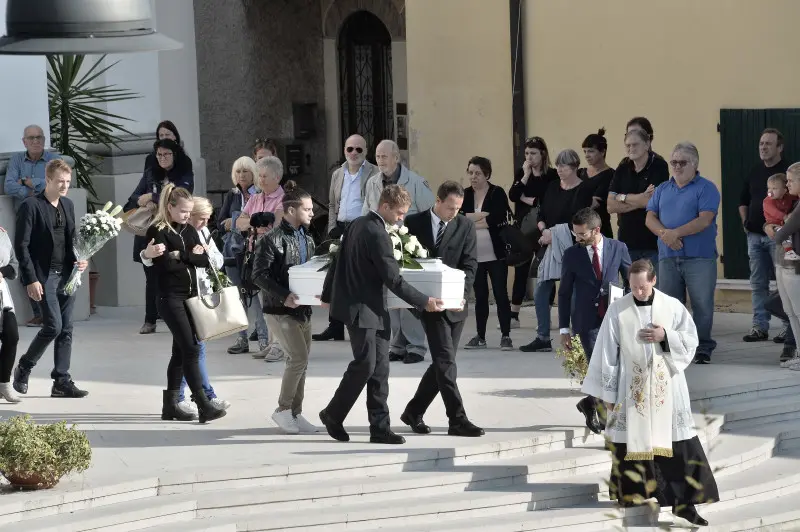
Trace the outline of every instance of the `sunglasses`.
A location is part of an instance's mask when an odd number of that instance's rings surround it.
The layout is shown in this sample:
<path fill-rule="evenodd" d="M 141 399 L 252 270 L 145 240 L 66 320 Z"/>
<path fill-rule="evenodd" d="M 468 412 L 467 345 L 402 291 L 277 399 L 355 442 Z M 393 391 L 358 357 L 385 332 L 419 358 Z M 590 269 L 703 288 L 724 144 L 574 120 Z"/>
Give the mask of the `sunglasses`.
<path fill-rule="evenodd" d="M 346 153 L 351 153 L 354 151 L 355 151 L 359 154 L 363 153 L 364 149 L 360 147 L 356 147 L 350 146 L 346 147 Z"/>
<path fill-rule="evenodd" d="M 61 227 L 63 226 L 63 221 L 60 208 L 56 208 L 56 227 L 60 228 Z"/>
<path fill-rule="evenodd" d="M 669 164 L 670 164 L 671 167 L 676 168 L 681 168 L 681 169 L 687 166 L 690 162 L 691 161 L 685 160 L 671 160 Z"/>

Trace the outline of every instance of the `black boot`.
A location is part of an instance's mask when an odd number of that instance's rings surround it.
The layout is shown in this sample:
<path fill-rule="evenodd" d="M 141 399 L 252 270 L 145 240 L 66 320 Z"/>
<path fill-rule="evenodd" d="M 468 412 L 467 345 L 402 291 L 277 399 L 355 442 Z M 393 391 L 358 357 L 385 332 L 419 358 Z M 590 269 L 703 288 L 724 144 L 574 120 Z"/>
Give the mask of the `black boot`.
<path fill-rule="evenodd" d="M 703 518 L 698 514 L 694 505 L 692 504 L 687 504 L 685 505 L 677 505 L 673 509 L 673 515 L 684 519 L 693 525 L 704 526 L 708 526 L 708 521 Z"/>
<path fill-rule="evenodd" d="M 227 412 L 225 410 L 216 408 L 213 405 L 204 393 L 201 393 L 199 398 L 195 396 L 191 397 L 198 407 L 199 421 L 201 424 L 221 418 L 225 416 Z"/>
<path fill-rule="evenodd" d="M 181 411 L 178 407 L 180 391 L 175 390 L 163 390 L 163 397 L 162 414 L 161 416 L 162 420 L 174 421 L 191 421 L 195 419 L 194 415 Z"/>

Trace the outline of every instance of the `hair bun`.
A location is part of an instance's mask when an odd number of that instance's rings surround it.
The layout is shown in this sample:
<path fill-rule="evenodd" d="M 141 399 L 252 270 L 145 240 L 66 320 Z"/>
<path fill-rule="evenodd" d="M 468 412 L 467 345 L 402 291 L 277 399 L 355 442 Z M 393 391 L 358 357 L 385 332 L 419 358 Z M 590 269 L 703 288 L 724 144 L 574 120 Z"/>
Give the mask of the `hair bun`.
<path fill-rule="evenodd" d="M 298 188 L 297 183 L 293 180 L 287 180 L 285 184 L 283 186 L 284 191 L 287 192 L 292 192 Z"/>
<path fill-rule="evenodd" d="M 604 137 L 606 132 L 605 128 L 603 127 L 602 127 L 598 130 L 597 134 Z"/>

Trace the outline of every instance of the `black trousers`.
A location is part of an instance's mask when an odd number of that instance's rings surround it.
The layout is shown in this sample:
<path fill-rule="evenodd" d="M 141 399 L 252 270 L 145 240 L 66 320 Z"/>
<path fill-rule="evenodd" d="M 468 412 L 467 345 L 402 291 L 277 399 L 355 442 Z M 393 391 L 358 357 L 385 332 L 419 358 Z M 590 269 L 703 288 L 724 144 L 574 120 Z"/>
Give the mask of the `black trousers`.
<path fill-rule="evenodd" d="M 206 397 L 202 387 L 202 377 L 199 366 L 199 360 L 200 348 L 196 338 L 195 330 L 184 299 L 173 297 L 159 298 L 158 310 L 160 314 L 173 336 L 172 352 L 167 371 L 167 389 L 171 391 L 179 391 L 184 376 L 193 395 L 196 399 Z"/>
<path fill-rule="evenodd" d="M 444 312 L 438 313 L 423 312 L 421 320 L 429 344 L 432 362 L 424 374 L 414 396 L 406 407 L 406 412 L 413 416 L 422 416 L 432 403 L 436 396 L 440 393 L 446 409 L 446 413 L 451 425 L 455 424 L 467 418 L 463 405 L 463 401 L 457 386 L 457 369 L 455 358 L 461 335 L 465 325 L 465 320 L 451 322 Z"/>
<path fill-rule="evenodd" d="M 353 358 L 344 374 L 340 384 L 325 410 L 334 421 L 343 423 L 365 386 L 367 387 L 367 409 L 371 434 L 379 434 L 389 430 L 390 424 L 388 401 L 389 354 L 390 330 L 362 329 L 348 324 L 347 328 L 353 353 Z"/>
<path fill-rule="evenodd" d="M 15 313 L 9 310 L 4 310 L 2 313 L 2 330 L 0 333 L 0 383 L 6 383 L 10 382 L 13 369 L 16 357 L 19 338 L 19 334 L 18 325 Z"/>
<path fill-rule="evenodd" d="M 527 290 L 529 277 L 529 273 L 531 266 L 531 260 L 521 265 L 515 267 L 514 278 L 512 289 L 511 305 L 520 305 L 523 303 Z"/>
<path fill-rule="evenodd" d="M 146 306 L 145 313 L 145 322 L 149 324 L 155 324 L 159 316 L 159 311 L 158 307 L 159 303 L 158 299 L 157 280 L 157 273 L 155 268 L 143 266 L 146 284 L 145 289 Z"/>
<path fill-rule="evenodd" d="M 476 326 L 478 335 L 485 340 L 486 334 L 486 328 L 489 315 L 489 287 L 487 278 L 491 278 L 492 289 L 495 299 L 501 332 L 503 336 L 508 336 L 510 332 L 510 325 L 511 313 L 507 290 L 508 267 L 503 259 L 487 262 L 480 262 L 478 266 L 474 283 Z"/>

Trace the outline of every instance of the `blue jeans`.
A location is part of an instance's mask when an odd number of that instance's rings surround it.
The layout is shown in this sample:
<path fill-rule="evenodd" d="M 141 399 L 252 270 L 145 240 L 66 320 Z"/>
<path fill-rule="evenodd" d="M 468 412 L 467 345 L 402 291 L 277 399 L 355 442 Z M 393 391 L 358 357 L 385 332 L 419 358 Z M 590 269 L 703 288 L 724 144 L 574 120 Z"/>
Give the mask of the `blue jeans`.
<path fill-rule="evenodd" d="M 541 339 L 546 340 L 550 338 L 551 315 L 550 312 L 550 296 L 554 287 L 556 280 L 549 280 L 541 281 L 537 280 L 537 282 L 534 293 L 534 299 L 537 321 L 537 337 Z"/>
<path fill-rule="evenodd" d="M 42 284 L 43 290 L 42 298 L 39 303 L 43 324 L 31 343 L 26 353 L 20 358 L 19 365 L 28 374 L 38 362 L 50 344 L 54 342 L 54 368 L 50 376 L 54 381 L 61 382 L 69 381 L 71 377 L 69 372 L 71 360 L 73 325 L 71 316 L 75 300 L 74 296 L 67 296 L 63 291 L 67 278 L 62 276 L 60 272 L 51 271 L 46 281 Z"/>
<path fill-rule="evenodd" d="M 198 363 L 200 372 L 202 379 L 202 387 L 208 399 L 213 399 L 217 397 L 212 386 L 211 386 L 206 366 L 206 346 L 205 342 L 199 342 L 199 352 Z M 187 382 L 184 375 L 181 383 L 180 390 L 179 401 L 183 401 L 185 398 L 185 389 L 187 386 Z"/>
<path fill-rule="evenodd" d="M 264 343 L 268 342 L 268 331 L 258 294 L 257 294 L 249 301 L 249 305 L 246 309 L 249 323 L 255 324 L 256 332 L 260 343 Z M 235 286 L 241 285 L 241 276 L 238 268 L 230 266 L 225 268 L 228 277 Z M 247 339 L 249 335 L 247 330 L 239 332 L 239 337 Z"/>
<path fill-rule="evenodd" d="M 774 241 L 765 235 L 747 232 L 747 238 L 750 273 L 750 282 L 752 290 L 753 326 L 765 332 L 769 330 L 770 314 L 765 308 L 765 304 L 769 296 L 769 281 L 775 278 L 775 270 L 774 257 L 776 245 Z M 784 326 L 788 325 L 788 321 L 784 321 Z"/>
<path fill-rule="evenodd" d="M 714 314 L 714 301 L 717 273 L 717 262 L 715 258 L 668 257 L 659 259 L 658 276 L 660 280 L 660 290 L 685 304 L 687 291 L 691 302 L 693 319 L 697 329 L 699 340 L 698 353 L 705 353 L 711 355 L 716 346 L 716 342 L 711 337 Z"/>

